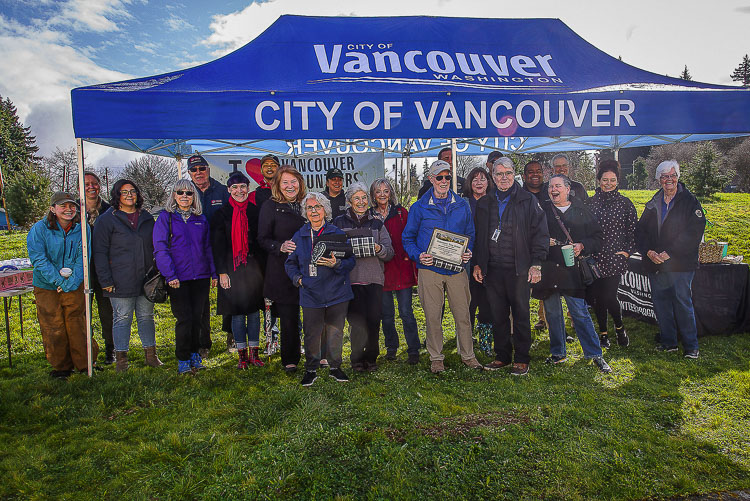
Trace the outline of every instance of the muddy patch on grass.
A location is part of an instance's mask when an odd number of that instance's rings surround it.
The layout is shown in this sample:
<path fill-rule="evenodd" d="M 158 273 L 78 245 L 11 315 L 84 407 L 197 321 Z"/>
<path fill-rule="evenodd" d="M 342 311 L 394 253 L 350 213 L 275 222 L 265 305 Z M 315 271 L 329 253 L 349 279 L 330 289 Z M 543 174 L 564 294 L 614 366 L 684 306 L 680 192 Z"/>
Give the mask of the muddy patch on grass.
<path fill-rule="evenodd" d="M 513 412 L 504 412 L 496 411 L 491 412 L 447 417 L 443 418 L 437 423 L 426 425 L 418 425 L 413 429 L 407 430 L 389 427 L 384 430 L 386 437 L 390 440 L 401 443 L 405 442 L 407 435 L 413 433 L 436 439 L 447 437 L 455 437 L 473 440 L 477 442 L 482 441 L 482 437 L 477 428 L 485 428 L 500 432 L 505 431 L 505 426 L 510 425 L 530 423 L 530 417 Z"/>

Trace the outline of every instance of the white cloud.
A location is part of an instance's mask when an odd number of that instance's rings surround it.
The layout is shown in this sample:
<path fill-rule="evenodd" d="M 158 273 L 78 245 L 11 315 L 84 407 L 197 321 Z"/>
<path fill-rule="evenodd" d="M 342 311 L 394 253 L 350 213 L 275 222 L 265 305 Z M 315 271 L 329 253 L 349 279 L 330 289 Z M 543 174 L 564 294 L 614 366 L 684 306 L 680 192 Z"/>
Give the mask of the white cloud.
<path fill-rule="evenodd" d="M 168 29 L 175 32 L 184 30 L 189 29 L 194 29 L 194 27 L 186 20 L 172 13 L 166 20 L 165 23 Z"/>
<path fill-rule="evenodd" d="M 157 53 L 158 45 L 150 42 L 142 42 L 131 45 L 133 48 L 139 51 L 154 55 L 158 54 Z"/>
<path fill-rule="evenodd" d="M 107 32 L 120 31 L 115 19 L 128 19 L 132 17 L 125 7 L 130 4 L 132 0 L 68 0 L 58 4 L 59 13 L 48 21 L 50 26 L 66 26 L 79 31 Z"/>

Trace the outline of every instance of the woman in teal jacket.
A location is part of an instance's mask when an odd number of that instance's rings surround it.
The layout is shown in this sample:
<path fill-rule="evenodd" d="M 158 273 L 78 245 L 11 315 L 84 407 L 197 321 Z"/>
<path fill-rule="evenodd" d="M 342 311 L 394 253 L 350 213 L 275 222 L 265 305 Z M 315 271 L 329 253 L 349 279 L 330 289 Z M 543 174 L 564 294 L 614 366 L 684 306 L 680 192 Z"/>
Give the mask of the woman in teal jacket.
<path fill-rule="evenodd" d="M 56 192 L 52 197 L 50 210 L 46 218 L 36 223 L 27 236 L 28 254 L 34 268 L 33 283 L 39 323 L 46 355 L 53 368 L 50 376 L 66 379 L 74 370 L 85 371 L 88 365 L 85 314 L 85 299 L 83 289 L 83 267 L 82 238 L 78 206 L 73 196 L 64 192 Z M 96 359 L 99 348 L 92 338 L 92 359 Z M 87 235 L 90 239 L 90 230 L 86 224 Z"/>

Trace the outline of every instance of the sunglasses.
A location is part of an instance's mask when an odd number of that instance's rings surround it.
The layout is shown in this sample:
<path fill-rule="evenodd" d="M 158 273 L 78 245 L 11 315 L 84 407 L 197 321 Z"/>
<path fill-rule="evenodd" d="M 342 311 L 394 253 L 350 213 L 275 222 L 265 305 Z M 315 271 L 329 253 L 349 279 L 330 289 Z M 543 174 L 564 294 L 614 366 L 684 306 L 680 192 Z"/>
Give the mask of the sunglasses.
<path fill-rule="evenodd" d="M 178 195 L 183 196 L 181 195 L 193 196 L 194 192 L 193 191 L 177 190 L 174 192 Z"/>
<path fill-rule="evenodd" d="M 451 175 L 438 175 L 434 178 L 438 181 L 442 181 L 444 180 L 451 181 L 452 177 Z"/>
<path fill-rule="evenodd" d="M 205 166 L 202 166 L 198 167 L 193 167 L 188 170 L 191 172 L 195 172 L 199 171 L 201 172 L 206 171 L 207 167 Z"/>

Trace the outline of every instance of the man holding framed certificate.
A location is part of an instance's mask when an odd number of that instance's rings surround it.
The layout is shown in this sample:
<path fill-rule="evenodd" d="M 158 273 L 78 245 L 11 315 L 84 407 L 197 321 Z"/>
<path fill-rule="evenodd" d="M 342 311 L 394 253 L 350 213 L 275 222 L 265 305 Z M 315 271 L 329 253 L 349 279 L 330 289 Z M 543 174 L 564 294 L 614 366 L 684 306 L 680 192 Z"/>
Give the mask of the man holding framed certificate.
<path fill-rule="evenodd" d="M 431 361 L 431 372 L 436 373 L 444 372 L 443 337 L 441 322 L 441 311 L 447 294 L 449 306 L 453 314 L 456 330 L 457 350 L 464 364 L 471 368 L 479 369 L 483 368 L 474 355 L 469 310 L 470 295 L 468 277 L 464 265 L 471 259 L 474 236 L 474 225 L 469 203 L 450 190 L 451 178 L 451 166 L 443 160 L 438 160 L 430 166 L 429 177 L 432 187 L 411 207 L 408 221 L 402 234 L 403 246 L 410 258 L 417 263 L 419 296 L 425 315 L 427 336 L 426 345 Z"/>

